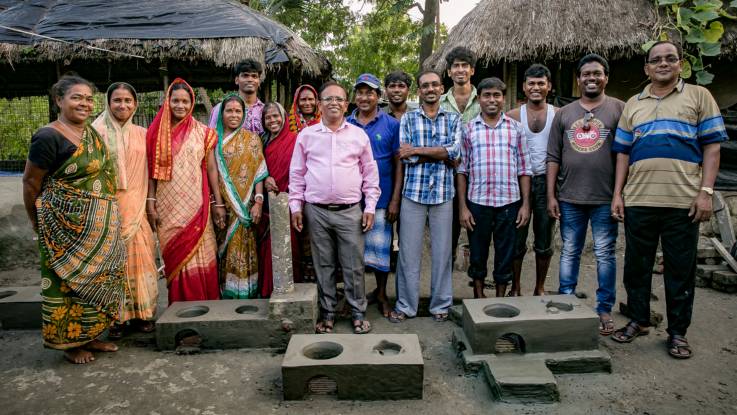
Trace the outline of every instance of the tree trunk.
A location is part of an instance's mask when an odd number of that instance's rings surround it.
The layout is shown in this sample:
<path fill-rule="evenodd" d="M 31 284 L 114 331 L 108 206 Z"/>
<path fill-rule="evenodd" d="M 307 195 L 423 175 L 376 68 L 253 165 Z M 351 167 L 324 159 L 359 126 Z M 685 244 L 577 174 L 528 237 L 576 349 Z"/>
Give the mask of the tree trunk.
<path fill-rule="evenodd" d="M 436 29 L 436 20 L 439 10 L 439 0 L 425 0 L 425 3 L 423 17 L 422 34 L 421 39 L 419 65 L 420 69 L 424 69 L 424 61 L 432 54 Z"/>

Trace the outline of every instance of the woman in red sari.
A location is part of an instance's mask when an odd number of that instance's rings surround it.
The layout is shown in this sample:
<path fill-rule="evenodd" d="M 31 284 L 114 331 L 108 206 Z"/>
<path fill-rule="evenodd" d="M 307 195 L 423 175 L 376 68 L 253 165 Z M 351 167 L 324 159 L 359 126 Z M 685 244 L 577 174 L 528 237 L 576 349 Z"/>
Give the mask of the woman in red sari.
<path fill-rule="evenodd" d="M 220 294 L 216 256 L 216 243 L 210 215 L 210 208 L 212 203 L 213 222 L 220 228 L 225 226 L 226 211 L 218 187 L 218 175 L 214 152 L 218 134 L 193 118 L 194 92 L 184 80 L 177 78 L 168 89 L 164 103 L 147 131 L 147 152 L 150 176 L 147 203 L 147 212 L 150 223 L 154 225 L 160 242 L 167 280 L 169 302 L 219 299 Z"/>

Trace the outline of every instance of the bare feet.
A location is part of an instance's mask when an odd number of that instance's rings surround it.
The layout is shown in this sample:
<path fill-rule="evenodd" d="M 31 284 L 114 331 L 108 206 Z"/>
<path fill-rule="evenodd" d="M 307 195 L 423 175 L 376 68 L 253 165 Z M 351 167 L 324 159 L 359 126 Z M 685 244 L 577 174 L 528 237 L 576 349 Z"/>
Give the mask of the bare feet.
<path fill-rule="evenodd" d="M 81 348 L 72 348 L 64 351 L 64 355 L 65 359 L 74 364 L 86 364 L 90 362 L 95 360 L 95 359 L 92 353 L 88 351 Z"/>
<path fill-rule="evenodd" d="M 496 297 L 505 297 L 507 286 L 507 284 L 501 284 L 497 283 L 495 287 L 496 289 Z"/>
<path fill-rule="evenodd" d="M 483 293 L 484 287 L 484 280 L 473 280 L 473 286 L 474 298 L 486 298 L 485 294 Z"/>
<path fill-rule="evenodd" d="M 93 340 L 83 346 L 86 350 L 92 351 L 109 352 L 114 352 L 118 351 L 118 346 L 113 343 L 109 342 L 105 342 L 98 340 Z"/>
<path fill-rule="evenodd" d="M 537 288 L 539 287 L 536 287 L 533 294 L 535 296 L 541 296 L 545 295 L 545 292 L 543 287 Z"/>

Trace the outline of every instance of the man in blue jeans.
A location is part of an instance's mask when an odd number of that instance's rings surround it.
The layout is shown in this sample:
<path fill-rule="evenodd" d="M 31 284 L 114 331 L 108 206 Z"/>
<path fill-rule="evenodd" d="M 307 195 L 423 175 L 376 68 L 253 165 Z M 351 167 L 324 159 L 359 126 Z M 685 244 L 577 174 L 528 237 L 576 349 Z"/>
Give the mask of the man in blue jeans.
<path fill-rule="evenodd" d="M 576 69 L 577 82 L 582 94 L 580 99 L 561 108 L 554 117 L 548 144 L 546 181 L 547 185 L 548 212 L 551 217 L 559 219 L 563 246 L 561 250 L 559 278 L 559 294 L 574 294 L 578 280 L 581 255 L 590 221 L 594 245 L 593 249 L 597 265 L 598 288 L 596 292 L 597 302 L 596 310 L 600 318 L 600 335 L 610 335 L 614 330 L 614 323 L 611 316 L 611 311 L 615 301 L 616 265 L 615 251 L 618 226 L 610 214 L 614 182 L 615 159 L 611 150 L 614 134 L 625 103 L 605 94 L 609 69 L 607 61 L 599 55 L 589 53 L 580 60 Z"/>

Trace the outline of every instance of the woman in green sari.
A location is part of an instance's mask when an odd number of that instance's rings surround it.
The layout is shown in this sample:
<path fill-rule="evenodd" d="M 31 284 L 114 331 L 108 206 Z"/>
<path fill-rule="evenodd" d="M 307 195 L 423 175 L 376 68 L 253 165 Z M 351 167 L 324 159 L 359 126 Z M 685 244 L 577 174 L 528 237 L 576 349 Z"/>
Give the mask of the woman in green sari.
<path fill-rule="evenodd" d="M 230 94 L 224 98 L 217 120 L 218 141 L 215 153 L 220 179 L 220 192 L 223 198 L 228 215 L 228 225 L 224 232 L 219 234 L 218 245 L 219 266 L 223 283 L 222 298 L 229 299 L 258 298 L 261 292 L 258 279 L 258 270 L 257 249 L 253 225 L 259 223 L 262 214 L 263 194 L 263 182 L 268 175 L 260 137 L 242 127 L 245 116 L 245 104 L 238 94 Z"/>
<path fill-rule="evenodd" d="M 116 190 L 115 167 L 102 137 L 87 122 L 93 110 L 93 84 L 77 76 L 64 76 L 52 87 L 51 94 L 60 111 L 58 119 L 37 131 L 33 136 L 23 179 L 24 204 L 34 229 L 38 234 L 41 265 L 42 313 L 44 346 L 64 351 L 66 359 L 73 363 L 84 364 L 94 360 L 93 351 L 115 352 L 118 346 L 96 339 L 117 319 L 124 296 L 125 245 L 120 237 L 120 224 L 115 196 Z"/>

